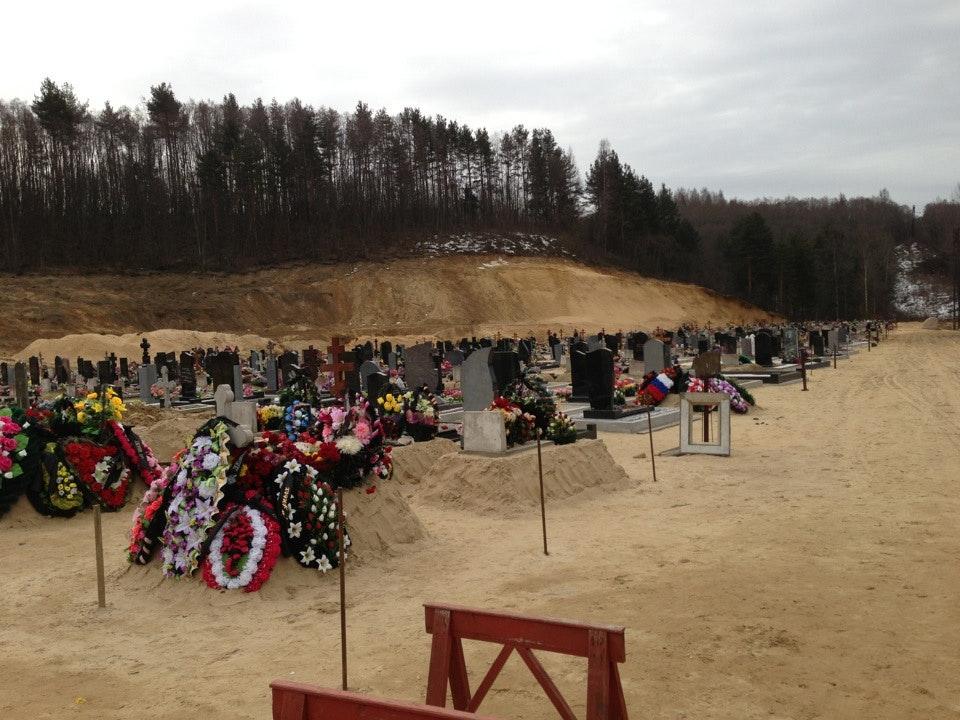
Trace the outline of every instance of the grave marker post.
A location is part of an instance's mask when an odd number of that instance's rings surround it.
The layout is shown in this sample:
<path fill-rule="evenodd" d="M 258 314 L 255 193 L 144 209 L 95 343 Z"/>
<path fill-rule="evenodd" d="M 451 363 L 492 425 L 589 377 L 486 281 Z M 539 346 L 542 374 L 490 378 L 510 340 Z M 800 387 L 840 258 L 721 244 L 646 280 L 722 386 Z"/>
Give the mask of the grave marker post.
<path fill-rule="evenodd" d="M 102 609 L 106 607 L 105 598 L 105 583 L 103 553 L 102 531 L 101 518 L 101 510 L 99 504 L 94 504 L 94 524 L 95 546 L 98 598 L 98 607 Z"/>
<path fill-rule="evenodd" d="M 541 440 L 542 431 L 537 427 L 537 451 L 538 463 L 539 483 L 541 512 L 543 539 L 543 547 L 544 555 L 549 555 L 547 540 L 547 532 L 545 510 L 545 499 L 543 475 L 542 463 Z"/>
<path fill-rule="evenodd" d="M 339 551 L 339 576 L 340 610 L 341 650 L 342 680 L 342 689 L 347 691 L 348 687 L 347 656 L 346 623 L 345 588 L 345 563 L 343 507 L 343 494 L 342 487 L 337 487 L 337 527 Z"/>
<path fill-rule="evenodd" d="M 652 432 L 652 410 L 647 413 L 648 423 L 648 432 L 650 447 L 650 452 L 653 477 L 653 482 L 657 482 L 655 464 L 654 446 Z"/>

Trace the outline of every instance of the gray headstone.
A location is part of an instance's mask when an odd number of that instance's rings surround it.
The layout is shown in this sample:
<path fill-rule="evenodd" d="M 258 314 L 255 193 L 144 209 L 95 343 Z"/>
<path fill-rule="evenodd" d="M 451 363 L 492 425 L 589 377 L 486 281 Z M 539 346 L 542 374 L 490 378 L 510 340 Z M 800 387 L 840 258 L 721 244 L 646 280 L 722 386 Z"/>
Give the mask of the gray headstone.
<path fill-rule="evenodd" d="M 270 393 L 276 393 L 278 390 L 278 370 L 276 358 L 272 356 L 268 356 L 265 363 L 266 367 L 265 371 L 267 391 Z"/>
<path fill-rule="evenodd" d="M 17 362 L 14 367 L 14 393 L 17 405 L 22 408 L 27 408 L 29 405 L 29 395 L 28 388 L 27 367 L 21 362 Z"/>
<path fill-rule="evenodd" d="M 151 364 L 141 365 L 138 369 L 139 397 L 143 403 L 152 403 L 156 401 L 152 396 L 150 391 L 152 385 L 156 383 L 157 379 L 157 373 L 156 366 Z"/>
<path fill-rule="evenodd" d="M 371 360 L 366 360 L 361 365 L 359 371 L 359 376 L 361 389 L 366 390 L 367 388 L 367 380 L 369 376 L 375 373 L 379 373 L 380 371 L 379 365 Z"/>
<path fill-rule="evenodd" d="M 232 386 L 235 397 L 241 399 L 244 397 L 243 390 L 243 383 L 241 366 L 238 364 L 232 366 Z M 256 430 L 255 426 L 253 430 Z"/>
<path fill-rule="evenodd" d="M 455 348 L 445 352 L 445 359 L 449 361 L 452 366 L 456 367 L 462 365 L 465 359 L 465 354 L 460 350 Z"/>
<path fill-rule="evenodd" d="M 644 344 L 643 352 L 644 356 L 644 374 L 652 372 L 658 373 L 671 365 L 669 349 L 664 343 L 655 338 L 649 338 Z"/>
<path fill-rule="evenodd" d="M 493 401 L 496 381 L 492 365 L 492 350 L 488 346 L 475 351 L 465 360 L 461 372 L 461 387 L 463 398 L 463 407 L 465 411 L 479 411 L 487 409 Z"/>
<path fill-rule="evenodd" d="M 404 366 L 405 370 L 404 381 L 409 389 L 414 389 L 425 384 L 432 392 L 437 384 L 437 371 L 432 356 L 433 347 L 431 343 L 420 343 L 404 350 Z"/>
<path fill-rule="evenodd" d="M 397 352 L 392 351 L 387 353 L 387 358 L 388 368 L 391 370 L 396 370 L 398 366 L 398 356 Z"/>

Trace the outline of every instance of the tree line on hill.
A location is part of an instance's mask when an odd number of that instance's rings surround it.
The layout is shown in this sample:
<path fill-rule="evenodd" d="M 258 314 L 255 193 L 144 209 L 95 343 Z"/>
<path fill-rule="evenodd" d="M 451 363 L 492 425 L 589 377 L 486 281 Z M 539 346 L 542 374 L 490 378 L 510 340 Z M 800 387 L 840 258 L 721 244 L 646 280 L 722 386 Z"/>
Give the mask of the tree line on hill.
<path fill-rule="evenodd" d="M 0 249 L 7 271 L 33 271 L 56 268 L 237 269 L 297 259 L 340 261 L 403 253 L 426 235 L 473 231 L 554 233 L 581 256 L 659 277 L 698 283 L 790 316 L 827 318 L 890 314 L 898 245 L 920 239 L 942 257 L 958 203 L 932 204 L 919 219 L 886 196 L 850 199 L 727 201 L 720 192 L 660 188 L 623 162 L 605 140 L 582 180 L 571 152 L 560 147 L 550 129 L 518 127 L 496 135 L 409 107 L 394 116 L 360 102 L 350 114 L 292 101 L 240 105 L 231 93 L 220 102 L 182 102 L 166 82 L 152 87 L 143 107 L 90 110 L 69 86 L 46 79 L 32 102 L 0 101 Z"/>

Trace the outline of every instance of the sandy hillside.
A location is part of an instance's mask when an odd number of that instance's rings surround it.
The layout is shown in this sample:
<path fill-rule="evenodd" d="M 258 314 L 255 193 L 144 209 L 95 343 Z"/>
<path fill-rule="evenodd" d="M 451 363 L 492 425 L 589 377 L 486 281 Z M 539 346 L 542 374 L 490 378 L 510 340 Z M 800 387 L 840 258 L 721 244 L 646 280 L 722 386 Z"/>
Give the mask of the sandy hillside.
<path fill-rule="evenodd" d="M 538 509 L 516 494 L 526 512 L 498 512 L 485 502 L 444 501 L 429 470 L 452 448 L 448 442 L 417 449 L 394 478 L 400 492 L 375 512 L 404 511 L 390 549 L 351 568 L 348 580 L 351 685 L 357 690 L 422 701 L 430 642 L 423 628 L 421 603 L 435 600 L 626 625 L 627 661 L 621 671 L 631 718 L 702 718 L 869 718 L 930 720 L 960 717 L 960 534 L 957 483 L 960 476 L 960 388 L 956 381 L 960 334 L 910 328 L 895 333 L 878 348 L 841 362 L 840 370 L 814 370 L 807 394 L 797 384 L 756 388 L 760 409 L 734 418 L 732 458 L 658 457 L 658 484 L 650 483 L 646 436 L 607 435 L 601 439 L 628 477 L 604 488 L 555 498 L 548 505 L 551 555 L 541 555 Z M 4 588 L 0 641 L 0 718 L 269 718 L 269 680 L 281 677 L 335 686 L 339 680 L 337 578 L 284 567 L 260 595 L 224 594 L 160 580 L 159 572 L 129 576 L 122 558 L 129 513 L 106 516 L 108 609 L 97 611 L 90 514 L 66 521 L 41 519 L 20 507 L 0 522 L 0 587 Z M 556 715 L 522 664 L 513 658 L 481 709 L 494 716 L 544 720 Z M 578 714 L 583 716 L 585 662 L 542 656 Z M 466 645 L 474 688 L 490 646 Z M 658 451 L 677 445 L 676 428 L 655 434 Z M 417 542 L 396 545 L 404 532 Z M 477 490 L 465 482 L 460 494 Z"/>
<path fill-rule="evenodd" d="M 7 305 L 19 310 L 0 319 L 0 355 L 22 353 L 36 338 L 58 338 L 75 333 L 131 335 L 114 341 L 131 357 L 138 357 L 139 334 L 148 333 L 156 351 L 202 344 L 239 344 L 243 347 L 263 347 L 266 338 L 293 341 L 296 346 L 328 339 L 333 333 L 349 331 L 358 335 L 410 339 L 441 334 L 447 337 L 476 333 L 543 331 L 563 327 L 570 333 L 574 327 L 615 331 L 692 321 L 738 321 L 765 316 L 763 312 L 698 287 L 649 279 L 632 273 L 590 267 L 577 262 L 552 258 L 504 258 L 496 256 L 454 256 L 347 265 L 309 265 L 236 275 L 116 276 L 2 276 Z M 27 353 L 101 356 L 105 340 L 87 337 L 32 345 Z M 150 332 L 167 329 L 215 332 L 217 337 L 167 333 L 154 338 Z"/>

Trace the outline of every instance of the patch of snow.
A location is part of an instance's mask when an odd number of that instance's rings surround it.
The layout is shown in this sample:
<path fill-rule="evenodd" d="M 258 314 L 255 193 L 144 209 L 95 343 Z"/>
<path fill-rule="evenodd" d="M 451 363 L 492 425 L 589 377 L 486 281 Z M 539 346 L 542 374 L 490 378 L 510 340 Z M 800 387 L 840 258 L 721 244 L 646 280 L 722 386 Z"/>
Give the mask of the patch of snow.
<path fill-rule="evenodd" d="M 949 317 L 952 309 L 952 298 L 949 289 L 939 286 L 927 279 L 918 275 L 917 268 L 924 259 L 924 250 L 915 243 L 907 247 L 897 248 L 897 261 L 898 273 L 894 290 L 894 307 L 900 312 L 908 316 L 919 318 L 934 317 Z"/>

